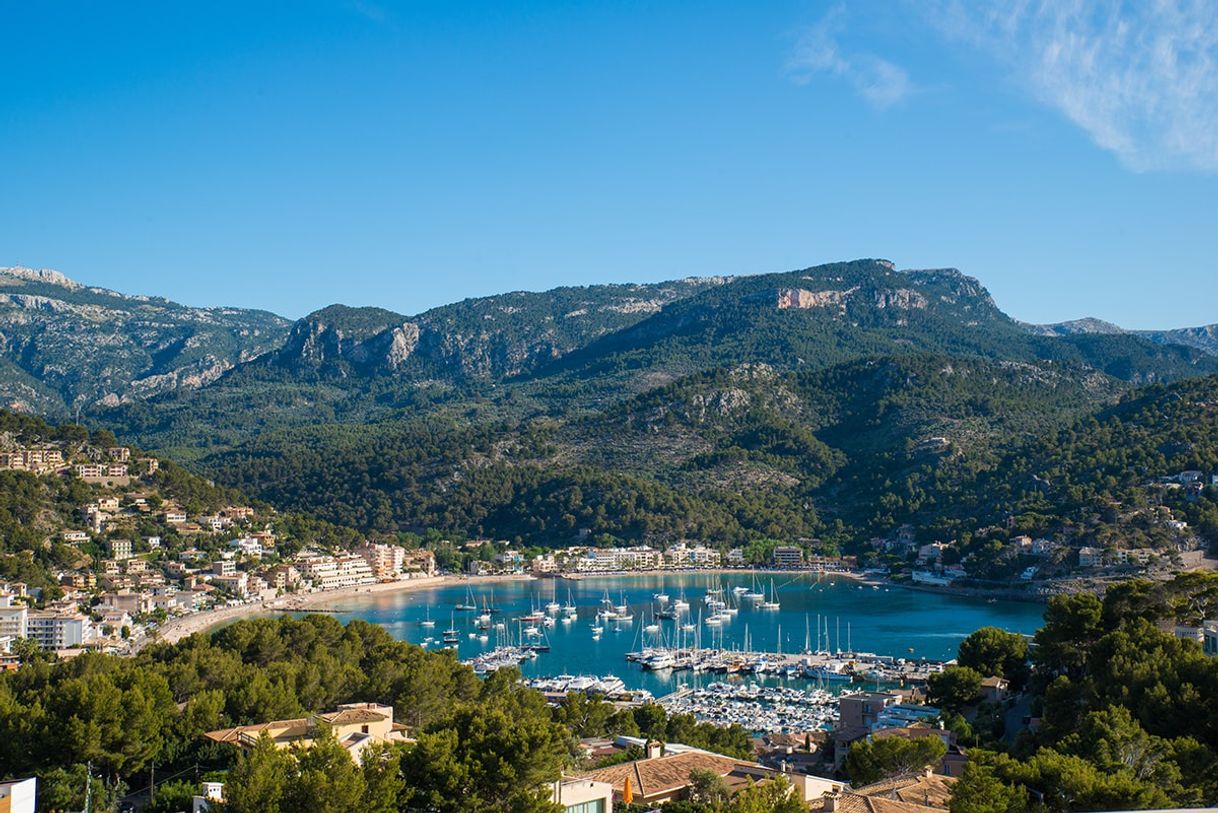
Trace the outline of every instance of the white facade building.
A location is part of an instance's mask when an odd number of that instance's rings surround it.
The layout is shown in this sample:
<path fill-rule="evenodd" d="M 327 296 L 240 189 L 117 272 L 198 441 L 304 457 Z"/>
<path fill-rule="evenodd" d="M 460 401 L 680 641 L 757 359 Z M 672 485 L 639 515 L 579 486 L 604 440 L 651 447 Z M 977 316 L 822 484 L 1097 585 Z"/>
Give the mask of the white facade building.
<path fill-rule="evenodd" d="M 404 569 L 405 555 L 405 549 L 400 546 L 388 544 L 378 544 L 367 542 L 357 548 L 356 552 L 366 561 L 373 575 L 379 580 L 394 580 L 400 578 Z"/>
<path fill-rule="evenodd" d="M 671 567 L 718 567 L 722 558 L 719 551 L 701 545 L 689 546 L 684 543 L 678 543 L 667 550 L 664 555 L 665 563 Z"/>
<path fill-rule="evenodd" d="M 23 638 L 27 636 L 27 629 L 28 607 L 23 603 L 15 603 L 11 595 L 0 594 L 0 637 Z"/>
<path fill-rule="evenodd" d="M 88 617 L 78 614 L 63 614 L 52 612 L 34 611 L 27 615 L 27 637 L 35 641 L 42 648 L 46 650 L 65 649 L 82 645 L 92 637 L 92 622 Z"/>
<path fill-rule="evenodd" d="M 577 570 L 581 572 L 610 572 L 614 571 L 652 569 L 658 567 L 662 561 L 662 554 L 646 545 L 626 548 L 589 548 L 583 557 L 577 561 Z"/>
<path fill-rule="evenodd" d="M 377 580 L 367 562 L 363 557 L 351 554 L 342 555 L 337 557 L 319 554 L 302 554 L 296 558 L 296 566 L 303 578 L 309 581 L 315 590 L 329 590 L 368 584 L 374 584 Z"/>

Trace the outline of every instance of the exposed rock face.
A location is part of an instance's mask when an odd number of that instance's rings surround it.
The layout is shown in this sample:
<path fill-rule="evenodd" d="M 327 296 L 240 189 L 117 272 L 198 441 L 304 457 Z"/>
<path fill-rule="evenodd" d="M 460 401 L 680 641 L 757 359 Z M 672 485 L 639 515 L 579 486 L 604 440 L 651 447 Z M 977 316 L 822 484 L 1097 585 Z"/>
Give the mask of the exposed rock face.
<path fill-rule="evenodd" d="M 889 290 L 877 291 L 874 300 L 875 307 L 882 309 L 887 308 L 906 309 L 925 309 L 928 304 L 927 298 L 920 292 L 910 289 Z"/>
<path fill-rule="evenodd" d="M 418 345 L 420 334 L 419 327 L 413 323 L 407 323 L 392 330 L 390 343 L 386 353 L 386 360 L 389 366 L 396 369 L 406 360 Z"/>
<path fill-rule="evenodd" d="M 785 288 L 777 290 L 776 303 L 777 309 L 807 309 L 825 307 L 841 307 L 847 299 L 856 289 L 812 291 L 800 288 Z"/>
<path fill-rule="evenodd" d="M 184 387 L 204 386 L 238 363 L 273 348 L 281 342 L 290 323 L 270 313 L 230 308 L 191 308 L 157 298 L 128 296 L 103 289 L 87 287 L 54 270 L 0 267 L 0 389 L 0 402 L 49 414 L 68 414 L 75 404 L 112 403 Z"/>
<path fill-rule="evenodd" d="M 848 303 L 861 296 L 859 285 L 846 289 L 810 290 L 802 288 L 779 288 L 774 295 L 776 307 L 781 310 L 792 309 L 836 308 L 844 311 Z M 889 308 L 900 309 L 925 309 L 928 305 L 928 299 L 923 293 L 911 288 L 875 289 L 870 296 L 872 306 L 881 309 Z"/>
<path fill-rule="evenodd" d="M 0 267 L 0 285 L 10 284 L 5 278 L 58 286 L 71 290 L 81 290 L 86 286 L 74 281 L 57 271 L 49 269 L 34 269 L 17 266 L 19 267 Z"/>

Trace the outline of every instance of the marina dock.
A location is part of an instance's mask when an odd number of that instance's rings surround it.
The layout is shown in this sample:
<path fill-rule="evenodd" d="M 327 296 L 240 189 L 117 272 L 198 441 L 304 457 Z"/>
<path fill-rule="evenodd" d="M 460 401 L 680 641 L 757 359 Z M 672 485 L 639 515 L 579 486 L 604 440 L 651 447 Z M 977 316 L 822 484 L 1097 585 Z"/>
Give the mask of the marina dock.
<path fill-rule="evenodd" d="M 925 683 L 930 675 L 942 671 L 945 662 L 925 659 L 907 659 L 860 652 L 830 652 L 824 651 L 789 654 L 730 649 L 672 648 L 647 648 L 626 654 L 627 660 L 636 663 L 646 671 L 678 671 L 730 675 L 768 675 L 791 678 L 802 678 L 824 684 L 848 684 L 856 681 L 908 685 Z"/>

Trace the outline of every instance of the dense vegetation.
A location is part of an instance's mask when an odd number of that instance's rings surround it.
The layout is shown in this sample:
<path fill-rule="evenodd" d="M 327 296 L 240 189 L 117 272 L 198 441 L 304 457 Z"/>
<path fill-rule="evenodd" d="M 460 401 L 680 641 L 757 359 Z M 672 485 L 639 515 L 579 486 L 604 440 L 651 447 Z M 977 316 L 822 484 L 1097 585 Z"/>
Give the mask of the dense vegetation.
<path fill-rule="evenodd" d="M 1171 553 L 1194 536 L 1211 546 L 1218 542 L 1218 490 L 1209 480 L 1218 470 L 1218 424 L 1215 411 L 1218 400 L 1218 377 L 1210 376 L 1167 385 L 1156 385 L 1131 392 L 1118 404 L 1103 408 L 1060 429 L 1039 434 L 1000 455 L 991 465 L 940 467 L 918 484 L 895 482 L 887 498 L 894 516 L 923 524 L 927 533 L 938 537 L 972 539 L 972 551 L 1015 532 L 1051 536 L 1080 545 L 1112 549 L 1150 548 Z M 1163 481 L 1187 471 L 1200 472 L 1201 480 L 1191 484 Z M 1175 528 L 1173 521 L 1186 521 L 1187 530 Z M 991 528 L 989 535 L 975 532 Z"/>
<path fill-rule="evenodd" d="M 239 622 L 209 636 L 196 635 L 174 646 L 158 645 L 130 659 L 88 653 L 66 662 L 50 662 L 35 655 L 16 672 L 0 673 L 0 763 L 9 774 L 40 776 L 43 809 L 83 806 L 85 763 L 102 776 L 111 799 L 147 785 L 154 765 L 160 778 L 226 773 L 231 811 L 317 810 L 438 811 L 551 811 L 545 784 L 579 759 L 574 737 L 623 734 L 679 741 L 741 757 L 751 753 L 749 736 L 739 727 L 720 729 L 648 704 L 629 711 L 573 694 L 554 711 L 547 708 L 540 694 L 522 687 L 514 670 L 504 670 L 483 682 L 452 656 L 393 640 L 383 628 L 358 621 L 343 625 L 328 616 L 314 615 L 298 620 L 283 618 Z M 305 754 L 283 754 L 263 745 L 239 760 L 236 751 L 201 737 L 206 731 L 276 719 L 291 719 L 354 701 L 392 704 L 396 720 L 407 724 L 417 741 L 366 760 L 362 772 L 333 741 Z M 169 787 L 170 795 L 188 790 L 185 780 Z M 314 801 L 302 807 L 292 802 L 303 794 Z"/>
<path fill-rule="evenodd" d="M 1111 405 L 1125 387 L 1109 377 L 1048 366 L 921 355 L 859 361 L 823 370 L 782 373 L 758 364 L 701 373 L 584 417 L 475 424 L 440 418 L 401 420 L 365 426 L 335 425 L 271 432 L 241 451 L 210 458 L 216 477 L 287 509 L 315 512 L 330 521 L 374 531 L 436 529 L 548 545 L 569 543 L 585 532 L 605 543 L 697 539 L 733 545 L 751 539 L 817 537 L 840 545 L 882 534 L 907 521 L 924 527 L 928 536 L 971 537 L 978 528 L 1005 526 L 1012 515 L 1021 531 L 1087 533 L 1102 543 L 1119 529 L 1133 546 L 1163 547 L 1173 536 L 1142 507 L 1166 503 L 1207 538 L 1218 539 L 1213 497 L 1146 488 L 1150 480 L 1189 468 L 1211 473 L 1218 464 L 1213 403 L 1218 403 L 1218 377 L 1138 389 L 1121 404 Z M 1114 513 L 1114 501 L 1130 509 Z"/>
<path fill-rule="evenodd" d="M 1189 573 L 1167 583 L 1129 581 L 1110 589 L 1103 601 L 1090 594 L 1056 597 L 1050 603 L 1030 654 L 1034 670 L 1028 687 L 1033 697 L 1031 711 L 1041 722 L 1034 732 L 1003 740 L 1000 716 L 986 747 L 969 749 L 970 762 L 952 800 L 952 813 L 1006 813 L 1033 807 L 1047 811 L 1069 811 L 1211 805 L 1218 801 L 1218 659 L 1204 655 L 1198 642 L 1179 638 L 1161 627 L 1179 624 L 1195 625 L 1218 614 L 1218 575 Z M 985 645 L 961 650 L 961 659 L 989 658 L 985 671 L 1023 670 L 1016 652 L 991 639 Z M 955 717 L 952 726 L 971 740 L 975 733 L 962 717 Z"/>

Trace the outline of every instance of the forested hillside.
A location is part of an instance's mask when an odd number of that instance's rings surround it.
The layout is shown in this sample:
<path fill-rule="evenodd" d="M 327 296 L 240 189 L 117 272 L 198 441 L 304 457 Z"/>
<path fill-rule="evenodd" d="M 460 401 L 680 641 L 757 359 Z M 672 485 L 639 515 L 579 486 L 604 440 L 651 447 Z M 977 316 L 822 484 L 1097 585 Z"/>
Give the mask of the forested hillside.
<path fill-rule="evenodd" d="M 981 630 L 961 645 L 959 663 L 930 684 L 932 698 L 948 711 L 946 722 L 969 748 L 969 763 L 953 793 L 951 811 L 1018 811 L 1033 807 L 1049 811 L 1144 809 L 1212 805 L 1218 797 L 1218 659 L 1205 655 L 1197 643 L 1174 636 L 1169 630 L 1180 624 L 1195 626 L 1218 611 L 1218 583 L 1213 574 L 1193 573 L 1162 584 L 1132 580 L 1111 589 L 1102 601 L 1090 593 L 1053 598 L 1045 611 L 1045 626 L 1037 632 L 1031 649 L 1017 636 L 1006 636 L 1005 645 L 985 647 L 1003 639 L 1000 630 Z M 969 702 L 968 694 L 942 690 L 979 671 L 1006 677 L 1017 686 L 1028 680 L 1032 712 L 1040 727 L 1001 742 L 1002 716 L 993 719 L 994 727 L 982 726 L 985 715 L 977 715 L 972 726 L 959 713 L 961 700 Z M 996 654 L 1024 651 L 1034 667 L 1029 681 L 1024 657 L 994 658 Z"/>
<path fill-rule="evenodd" d="M 1218 375 L 1136 390 L 1118 404 L 1099 411 L 1059 431 L 1042 435 L 1005 455 L 997 465 L 960 484 L 958 510 L 966 523 L 979 517 L 998 520 L 1010 516 L 1032 529 L 1063 525 L 1103 546 L 1119 535 L 1129 547 L 1171 536 L 1164 520 L 1176 514 L 1186 517 L 1190 526 L 1212 540 L 1218 540 L 1218 508 L 1205 487 L 1218 471 Z M 1178 477 L 1182 472 L 1195 472 L 1196 480 Z"/>
<path fill-rule="evenodd" d="M 238 453 L 224 452 L 205 461 L 218 478 L 287 508 L 314 511 L 329 520 L 377 530 L 432 527 L 546 544 L 568 543 L 582 531 L 617 541 L 696 539 L 736 542 L 763 536 L 797 537 L 863 531 L 900 520 L 890 507 L 900 490 L 928 490 L 940 469 L 981 470 L 1025 436 L 1051 431 L 1115 397 L 1127 386 L 1111 377 L 1048 365 L 913 355 L 853 362 L 826 369 L 781 373 L 766 365 L 747 365 L 701 373 L 591 415 L 469 425 L 455 420 L 399 420 L 367 426 L 334 425 L 270 432 Z M 915 514 L 923 506 L 908 502 L 904 511 Z"/>
<path fill-rule="evenodd" d="M 1002 313 L 979 282 L 954 270 L 898 271 L 886 260 L 859 260 L 776 274 L 512 293 L 461 302 L 411 317 L 382 308 L 327 307 L 297 322 L 276 346 L 199 386 L 87 409 L 94 421 L 285 510 L 300 511 L 364 531 L 437 530 L 554 545 L 589 536 L 605 544 L 694 538 L 726 543 L 769 537 L 855 541 L 910 521 L 951 534 L 1018 515 L 1043 516 L 1041 523 L 1095 523 L 1097 500 L 1110 498 L 1071 480 L 1059 496 L 1050 451 L 1077 421 L 1095 413 L 1100 424 L 1121 413 L 1104 411 L 1139 386 L 1218 372 L 1218 359 L 1197 349 L 1103 329 L 1031 330 Z M 80 302 L 110 295 L 50 277 L 21 278 L 21 285 L 59 288 Z M 54 397 L 35 376 L 10 380 L 33 399 Z M 1134 456 L 1145 438 L 1120 436 L 1095 441 L 1126 444 Z M 1195 500 L 1184 508 L 1205 514 Z"/>

